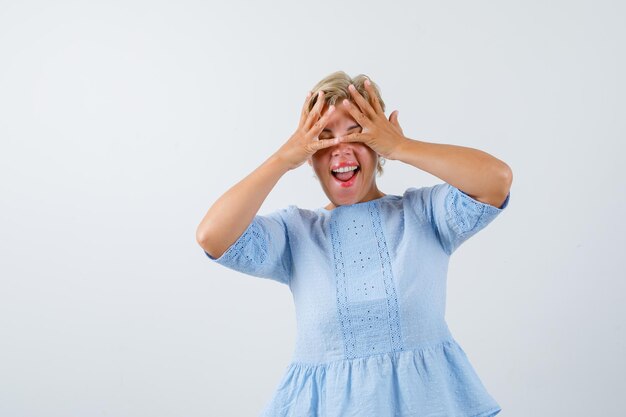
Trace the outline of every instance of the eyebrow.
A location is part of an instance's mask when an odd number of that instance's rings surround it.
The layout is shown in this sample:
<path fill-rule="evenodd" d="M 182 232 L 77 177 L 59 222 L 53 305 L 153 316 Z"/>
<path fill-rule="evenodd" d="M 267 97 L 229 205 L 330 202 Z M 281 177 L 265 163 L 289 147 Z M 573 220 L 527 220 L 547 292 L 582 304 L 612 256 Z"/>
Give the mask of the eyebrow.
<path fill-rule="evenodd" d="M 361 126 L 357 124 L 352 126 L 347 129 L 348 131 L 355 128 L 361 127 Z M 333 133 L 332 132 L 330 129 L 326 128 L 325 128 L 321 131 L 324 132 L 329 132 Z"/>

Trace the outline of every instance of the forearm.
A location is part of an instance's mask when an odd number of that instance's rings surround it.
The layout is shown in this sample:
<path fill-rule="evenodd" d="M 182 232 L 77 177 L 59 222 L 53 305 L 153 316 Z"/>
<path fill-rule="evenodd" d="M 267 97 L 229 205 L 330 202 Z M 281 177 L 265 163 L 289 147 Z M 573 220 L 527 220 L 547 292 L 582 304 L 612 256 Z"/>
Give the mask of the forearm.
<path fill-rule="evenodd" d="M 506 163 L 481 150 L 456 145 L 425 142 L 406 138 L 406 139 L 394 154 L 394 158 L 427 172 L 458 188 L 477 200 L 498 206 L 502 203 L 508 192 L 512 181 L 512 171 Z"/>
<path fill-rule="evenodd" d="M 288 166 L 277 154 L 273 154 L 247 176 L 229 189 L 212 205 L 197 228 L 196 235 L 197 242 L 211 255 L 217 258 L 237 240 L 250 224 L 264 201 L 281 177 L 289 170 Z"/>

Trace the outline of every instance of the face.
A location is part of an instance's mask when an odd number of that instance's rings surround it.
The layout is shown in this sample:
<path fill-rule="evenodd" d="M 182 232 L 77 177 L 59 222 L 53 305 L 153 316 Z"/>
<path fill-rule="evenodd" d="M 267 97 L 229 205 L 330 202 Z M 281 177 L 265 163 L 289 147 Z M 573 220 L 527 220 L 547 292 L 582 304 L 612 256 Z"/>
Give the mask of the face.
<path fill-rule="evenodd" d="M 330 209 L 340 205 L 348 205 L 377 198 L 383 196 L 376 186 L 375 178 L 378 156 L 371 148 L 360 142 L 344 142 L 319 150 L 309 158 L 308 162 L 313 168 L 325 193 L 332 202 L 325 208 Z M 353 133 L 361 132 L 362 128 L 355 121 L 350 114 L 342 105 L 338 103 L 325 128 L 319 135 L 319 140 L 328 139 Z M 343 173 L 332 173 L 333 168 L 357 166 L 355 171 Z M 328 106 L 326 104 L 322 110 L 323 115 L 327 110 Z"/>

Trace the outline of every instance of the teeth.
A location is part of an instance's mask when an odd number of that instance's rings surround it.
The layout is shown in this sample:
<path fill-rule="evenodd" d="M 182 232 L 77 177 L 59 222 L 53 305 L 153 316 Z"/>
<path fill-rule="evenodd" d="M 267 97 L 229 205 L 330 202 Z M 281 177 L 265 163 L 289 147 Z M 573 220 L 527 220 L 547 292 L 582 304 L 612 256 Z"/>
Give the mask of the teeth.
<path fill-rule="evenodd" d="M 344 167 L 332 170 L 332 172 L 338 172 L 336 173 L 352 171 L 357 169 L 359 167 L 355 166 L 351 166 L 349 167 Z"/>

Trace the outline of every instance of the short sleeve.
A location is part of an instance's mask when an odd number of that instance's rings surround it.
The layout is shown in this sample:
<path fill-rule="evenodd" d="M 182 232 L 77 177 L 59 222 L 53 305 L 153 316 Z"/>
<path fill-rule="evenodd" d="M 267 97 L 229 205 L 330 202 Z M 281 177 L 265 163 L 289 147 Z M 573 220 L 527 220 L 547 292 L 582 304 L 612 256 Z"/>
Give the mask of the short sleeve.
<path fill-rule="evenodd" d="M 413 188 L 409 195 L 416 200 L 413 204 L 420 204 L 422 213 L 427 221 L 430 222 L 441 245 L 446 253 L 450 255 L 464 242 L 484 228 L 498 216 L 509 205 L 510 191 L 499 208 L 474 199 L 464 192 L 446 182 L 429 187 L 425 187 L 418 189 Z"/>
<path fill-rule="evenodd" d="M 204 250 L 205 255 L 211 260 L 231 269 L 253 276 L 271 279 L 285 284 L 289 283 L 291 272 L 291 254 L 288 237 L 287 227 L 283 217 L 287 212 L 287 208 L 264 215 L 255 215 L 251 223 L 238 239 L 218 258 L 214 258 Z"/>

